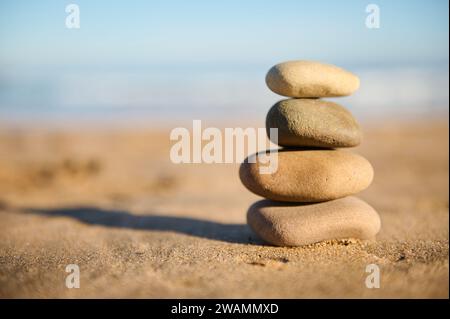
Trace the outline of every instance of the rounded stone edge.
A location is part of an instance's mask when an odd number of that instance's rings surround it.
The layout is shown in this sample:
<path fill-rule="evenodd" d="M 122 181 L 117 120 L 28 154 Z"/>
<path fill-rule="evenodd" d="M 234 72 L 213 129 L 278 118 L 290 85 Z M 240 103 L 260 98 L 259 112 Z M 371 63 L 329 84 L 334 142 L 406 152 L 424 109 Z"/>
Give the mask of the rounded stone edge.
<path fill-rule="evenodd" d="M 381 229 L 382 222 L 379 214 L 373 207 L 363 200 L 354 196 L 350 196 L 335 200 L 336 201 L 347 199 L 354 200 L 365 206 L 367 206 L 369 213 L 375 222 L 369 235 L 368 236 L 352 237 L 346 236 L 331 238 L 326 238 L 319 240 L 305 241 L 300 243 L 294 236 L 289 234 L 293 231 L 288 228 L 284 229 L 278 228 L 275 233 L 267 231 L 267 224 L 274 224 L 268 220 L 262 221 L 266 217 L 257 210 L 268 206 L 264 204 L 284 205 L 286 204 L 267 199 L 260 200 L 254 203 L 248 208 L 246 216 L 247 225 L 258 237 L 268 244 L 283 247 L 297 247 L 306 246 L 326 241 L 337 240 L 354 239 L 366 241 L 375 240 L 377 235 Z M 285 205 L 288 206 L 295 207 L 295 205 Z M 256 230 L 259 228 L 264 230 L 262 231 Z M 263 227 L 258 227 L 259 225 Z"/>
<path fill-rule="evenodd" d="M 273 143 L 282 147 L 287 148 L 311 147 L 318 148 L 350 148 L 359 146 L 363 139 L 363 132 L 358 121 L 348 109 L 337 103 L 330 101 L 317 99 L 316 101 L 323 102 L 325 108 L 329 106 L 327 105 L 338 107 L 347 112 L 351 118 L 355 127 L 354 128 L 358 133 L 352 138 L 354 141 L 350 143 L 338 143 L 340 142 L 329 143 L 312 138 L 305 137 L 304 136 L 300 142 L 300 137 L 294 142 L 282 141 L 281 134 L 290 135 L 294 138 L 296 138 L 295 133 L 290 130 L 288 121 L 285 115 L 279 110 L 284 104 L 293 103 L 300 100 L 312 100 L 310 99 L 300 99 L 290 98 L 278 101 L 274 104 L 271 107 L 267 113 L 265 120 L 266 134 L 269 140 Z M 270 128 L 278 128 L 278 137 L 276 142 L 271 137 L 270 132 Z M 278 121 L 274 121 L 274 118 L 278 118 Z M 286 129 L 282 129 L 283 125 Z M 295 105 L 291 107 L 296 107 Z"/>
<path fill-rule="evenodd" d="M 266 86 L 273 92 L 282 96 L 294 98 L 312 98 L 335 97 L 343 97 L 353 95 L 360 87 L 360 80 L 358 76 L 351 72 L 345 69 L 335 65 L 316 61 L 300 60 L 291 60 L 278 63 L 271 67 L 266 74 L 265 79 Z M 288 81 L 280 70 L 287 65 L 285 64 L 295 63 L 298 62 L 305 62 L 332 69 L 346 75 L 349 80 L 345 89 L 341 92 L 332 92 L 326 91 L 320 94 L 293 94 L 289 92 L 293 90 L 293 85 Z"/>

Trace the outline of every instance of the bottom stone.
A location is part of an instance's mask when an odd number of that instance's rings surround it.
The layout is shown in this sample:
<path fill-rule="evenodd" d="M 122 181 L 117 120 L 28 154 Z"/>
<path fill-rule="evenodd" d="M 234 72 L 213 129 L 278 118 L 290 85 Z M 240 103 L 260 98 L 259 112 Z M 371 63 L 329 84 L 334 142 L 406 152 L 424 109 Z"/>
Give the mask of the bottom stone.
<path fill-rule="evenodd" d="M 295 203 L 277 202 L 270 200 L 262 200 L 255 203 L 250 207 L 247 213 L 247 222 L 254 232 L 264 240 L 271 244 L 279 246 L 301 246 L 326 240 L 351 238 L 364 239 L 373 239 L 380 229 L 381 223 L 377 212 L 365 202 L 353 196 L 320 203 Z"/>

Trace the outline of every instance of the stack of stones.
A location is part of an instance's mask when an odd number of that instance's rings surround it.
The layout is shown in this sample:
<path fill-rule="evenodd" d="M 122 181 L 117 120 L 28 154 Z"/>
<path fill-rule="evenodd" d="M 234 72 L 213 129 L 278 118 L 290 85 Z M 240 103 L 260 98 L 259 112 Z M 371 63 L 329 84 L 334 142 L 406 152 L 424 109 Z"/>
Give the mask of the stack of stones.
<path fill-rule="evenodd" d="M 280 246 L 300 246 L 328 240 L 353 238 L 362 239 L 373 239 L 380 229 L 380 218 L 376 211 L 362 200 L 352 196 L 368 187 L 373 180 L 373 167 L 364 157 L 336 148 L 354 147 L 361 143 L 362 134 L 359 125 L 350 112 L 340 105 L 318 98 L 348 96 L 359 88 L 359 79 L 353 74 L 335 66 L 309 61 L 292 61 L 279 64 L 270 69 L 266 77 L 266 83 L 273 92 L 290 98 L 278 102 L 269 111 L 266 120 L 266 127 L 270 140 L 270 128 L 278 128 L 278 145 L 282 147 L 278 152 L 278 169 L 270 174 L 260 174 L 259 167 L 261 163 L 247 160 L 240 166 L 240 180 L 251 192 L 266 198 L 253 204 L 248 210 L 247 219 L 249 226 L 263 239 L 269 243 Z"/>

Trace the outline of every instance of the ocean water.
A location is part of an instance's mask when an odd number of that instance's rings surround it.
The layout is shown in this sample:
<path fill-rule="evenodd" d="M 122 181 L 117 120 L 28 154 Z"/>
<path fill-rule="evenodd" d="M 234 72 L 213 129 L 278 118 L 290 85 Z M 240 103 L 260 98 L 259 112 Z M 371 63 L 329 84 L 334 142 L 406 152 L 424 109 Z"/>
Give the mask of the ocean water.
<path fill-rule="evenodd" d="M 49 68 L 4 68 L 0 73 L 0 121 L 4 123 L 27 121 L 43 122 L 48 121 L 132 121 L 136 119 L 145 119 L 149 122 L 169 122 L 174 120 L 215 119 L 231 120 L 236 119 L 261 119 L 275 102 L 284 98 L 273 93 L 266 87 L 264 79 L 268 66 L 245 66 L 241 65 L 217 68 L 196 66 L 188 67 L 139 67 L 101 68 L 95 67 Z M 348 108 L 359 119 L 366 120 L 384 118 L 394 118 L 437 116 L 448 113 L 449 101 L 449 79 L 448 64 L 424 66 L 360 66 L 347 68 L 359 76 L 361 80 L 361 87 L 355 94 L 349 97 L 331 99 Z"/>

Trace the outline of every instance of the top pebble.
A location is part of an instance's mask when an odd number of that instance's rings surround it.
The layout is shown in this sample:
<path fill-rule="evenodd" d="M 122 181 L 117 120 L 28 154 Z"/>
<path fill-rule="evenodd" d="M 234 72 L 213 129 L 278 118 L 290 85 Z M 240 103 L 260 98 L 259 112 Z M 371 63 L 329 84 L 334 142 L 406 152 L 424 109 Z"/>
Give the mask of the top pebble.
<path fill-rule="evenodd" d="M 355 75 L 347 71 L 336 66 L 310 61 L 291 61 L 278 64 L 272 67 L 266 75 L 266 83 L 270 90 L 276 93 L 288 97 L 301 98 L 338 97 L 352 95 L 359 87 L 359 78 Z"/>

